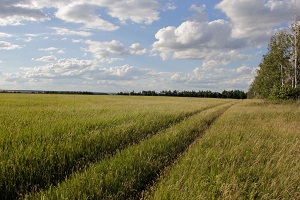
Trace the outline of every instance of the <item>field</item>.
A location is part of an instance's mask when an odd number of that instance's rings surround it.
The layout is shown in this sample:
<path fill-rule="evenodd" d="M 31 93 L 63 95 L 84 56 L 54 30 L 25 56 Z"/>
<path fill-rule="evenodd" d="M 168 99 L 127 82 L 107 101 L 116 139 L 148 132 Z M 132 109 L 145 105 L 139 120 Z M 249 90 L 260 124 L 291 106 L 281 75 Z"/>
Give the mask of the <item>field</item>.
<path fill-rule="evenodd" d="M 277 104 L 256 100 L 234 100 L 166 97 L 106 96 L 5 94 L 0 94 L 0 199 L 258 199 L 300 199 L 300 107 L 296 104 Z"/>

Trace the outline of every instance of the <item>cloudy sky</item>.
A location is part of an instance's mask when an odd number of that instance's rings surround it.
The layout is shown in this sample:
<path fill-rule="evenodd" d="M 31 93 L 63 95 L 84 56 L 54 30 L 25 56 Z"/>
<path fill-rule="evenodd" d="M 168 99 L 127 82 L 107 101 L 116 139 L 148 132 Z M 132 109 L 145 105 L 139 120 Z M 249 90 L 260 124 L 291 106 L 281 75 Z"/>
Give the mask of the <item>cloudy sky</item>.
<path fill-rule="evenodd" d="M 110 92 L 152 90 L 206 90 L 219 91 L 233 89 L 247 90 L 255 75 L 255 71 L 267 49 L 267 45 L 271 35 L 278 29 L 287 29 L 293 17 L 293 7 L 294 0 L 50 0 L 0 0 L 0 89 L 72 90 L 81 91 Z"/>

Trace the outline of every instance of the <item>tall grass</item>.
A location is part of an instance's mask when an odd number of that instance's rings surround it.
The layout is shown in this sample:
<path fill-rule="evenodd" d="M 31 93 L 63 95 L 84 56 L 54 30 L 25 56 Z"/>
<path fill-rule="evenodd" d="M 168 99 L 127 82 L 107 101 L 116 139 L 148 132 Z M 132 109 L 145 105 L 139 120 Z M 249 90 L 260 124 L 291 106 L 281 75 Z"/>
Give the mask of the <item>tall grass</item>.
<path fill-rule="evenodd" d="M 286 105 L 263 102 L 244 101 L 232 107 L 220 117 L 201 139 L 197 140 L 191 147 L 178 161 L 176 165 L 166 173 L 150 191 L 145 193 L 144 199 L 260 199 L 300 199 L 300 110 L 299 106 L 286 104 Z"/>
<path fill-rule="evenodd" d="M 63 180 L 72 173 L 85 169 L 89 164 L 111 155 L 116 152 L 151 136 L 164 129 L 204 109 L 227 102 L 223 100 L 216 100 L 165 98 L 137 97 L 97 96 L 38 95 L 0 94 L 0 199 L 11 199 L 22 197 L 25 193 L 37 191 L 42 188 L 46 188 Z"/>
<path fill-rule="evenodd" d="M 130 147 L 118 153 L 113 157 L 94 164 L 82 173 L 78 173 L 74 175 L 69 179 L 61 183 L 56 187 L 52 187 L 48 190 L 36 195 L 27 196 L 28 199 L 131 199 L 136 199 L 141 191 L 155 179 L 161 170 L 168 165 L 193 141 L 222 113 L 230 106 L 227 104 L 204 111 L 181 122 L 136 145 Z"/>

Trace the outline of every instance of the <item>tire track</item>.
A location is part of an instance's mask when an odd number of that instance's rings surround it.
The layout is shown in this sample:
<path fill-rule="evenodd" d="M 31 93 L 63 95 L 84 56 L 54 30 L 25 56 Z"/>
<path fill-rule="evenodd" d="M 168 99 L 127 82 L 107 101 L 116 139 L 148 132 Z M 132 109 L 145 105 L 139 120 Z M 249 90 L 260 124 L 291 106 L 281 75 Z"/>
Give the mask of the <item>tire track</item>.
<path fill-rule="evenodd" d="M 48 160 L 46 155 L 44 160 L 36 160 L 36 158 L 26 158 L 27 165 L 32 165 L 29 173 L 20 165 L 17 164 L 23 162 L 18 161 L 14 168 L 14 175 L 11 169 L 4 169 L 1 175 L 5 180 L 1 181 L 0 186 L 0 199 L 16 199 L 22 197 L 24 194 L 33 193 L 40 190 L 55 186 L 74 173 L 78 173 L 83 171 L 93 164 L 104 158 L 112 157 L 114 155 L 118 152 L 131 146 L 139 143 L 144 140 L 151 138 L 158 133 L 167 129 L 195 115 L 216 106 L 210 106 L 184 115 L 172 120 L 169 122 L 156 127 L 152 124 L 154 128 L 149 129 L 145 128 L 143 132 L 136 130 L 135 125 L 130 126 L 128 131 L 122 134 L 118 134 L 119 138 L 115 138 L 114 144 L 103 145 L 102 139 L 101 137 L 90 141 L 82 146 L 83 151 L 60 153 L 52 160 Z M 65 159 L 67 163 L 62 163 L 60 159 Z M 6 179 L 11 182 L 5 182 Z M 118 131 L 117 127 L 116 131 Z"/>
<path fill-rule="evenodd" d="M 92 165 L 85 171 L 72 176 L 73 177 L 60 184 L 55 188 L 53 187 L 48 190 L 38 194 L 27 195 L 26 199 L 55 199 L 59 198 L 70 199 L 80 199 L 84 198 L 95 199 L 136 199 L 144 189 L 156 180 L 161 171 L 172 164 L 179 155 L 187 149 L 190 144 L 194 141 L 222 114 L 234 103 L 226 103 L 221 105 L 205 109 L 190 116 L 162 131 L 152 137 L 137 144 L 130 146 L 109 159 L 106 159 Z"/>

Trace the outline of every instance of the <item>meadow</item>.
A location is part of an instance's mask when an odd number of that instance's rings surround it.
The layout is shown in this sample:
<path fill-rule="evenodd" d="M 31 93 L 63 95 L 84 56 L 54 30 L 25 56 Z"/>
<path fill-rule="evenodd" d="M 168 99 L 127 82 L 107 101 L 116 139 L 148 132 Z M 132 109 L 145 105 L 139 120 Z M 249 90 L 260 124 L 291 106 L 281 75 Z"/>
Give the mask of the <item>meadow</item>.
<path fill-rule="evenodd" d="M 300 141 L 300 110 L 298 104 L 277 104 L 255 100 L 235 100 L 192 98 L 159 97 L 64 95 L 0 94 L 0 199 L 204 199 L 253 199 L 257 198 L 268 199 L 299 199 L 300 195 Z"/>

